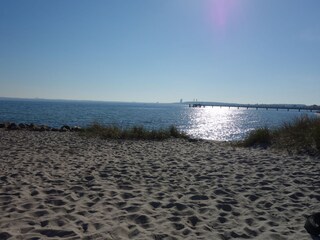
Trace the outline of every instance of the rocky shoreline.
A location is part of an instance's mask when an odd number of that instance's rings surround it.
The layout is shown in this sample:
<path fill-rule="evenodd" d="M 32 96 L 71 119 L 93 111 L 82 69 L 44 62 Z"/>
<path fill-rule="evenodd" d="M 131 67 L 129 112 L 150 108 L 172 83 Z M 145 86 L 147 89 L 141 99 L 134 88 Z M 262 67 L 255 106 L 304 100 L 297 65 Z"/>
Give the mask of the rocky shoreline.
<path fill-rule="evenodd" d="M 3 122 L 4 123 L 0 123 L 0 129 L 2 128 L 8 130 L 25 130 L 42 132 L 46 131 L 63 132 L 76 132 L 81 131 L 82 128 L 78 126 L 73 126 L 73 127 L 66 125 L 61 126 L 60 128 L 56 128 L 45 125 L 38 125 L 31 123 L 32 124 L 23 123 Z"/>

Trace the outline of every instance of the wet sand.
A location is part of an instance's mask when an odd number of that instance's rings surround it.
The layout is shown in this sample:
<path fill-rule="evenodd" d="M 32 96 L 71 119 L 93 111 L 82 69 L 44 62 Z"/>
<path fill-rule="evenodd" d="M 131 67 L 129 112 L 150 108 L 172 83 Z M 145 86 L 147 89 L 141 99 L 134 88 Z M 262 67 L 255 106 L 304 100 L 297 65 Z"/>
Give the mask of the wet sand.
<path fill-rule="evenodd" d="M 320 211 L 320 159 L 307 156 L 289 155 L 285 153 L 268 150 L 235 148 L 227 144 L 208 141 L 190 142 L 186 140 L 148 141 L 117 141 L 81 138 L 75 133 L 12 131 L 0 130 L 0 239 L 153 239 L 157 240 L 184 239 L 311 239 L 304 229 L 305 216 Z"/>

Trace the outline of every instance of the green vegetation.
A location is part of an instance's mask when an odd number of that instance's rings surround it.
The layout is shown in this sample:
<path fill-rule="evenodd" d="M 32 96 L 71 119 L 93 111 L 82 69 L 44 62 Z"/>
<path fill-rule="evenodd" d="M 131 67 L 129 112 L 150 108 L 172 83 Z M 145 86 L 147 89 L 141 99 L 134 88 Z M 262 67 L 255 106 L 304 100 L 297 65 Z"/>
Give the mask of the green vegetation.
<path fill-rule="evenodd" d="M 271 137 L 270 130 L 266 128 L 261 128 L 250 132 L 249 134 L 243 142 L 243 145 L 247 147 L 256 146 L 268 147 L 271 143 Z"/>
<path fill-rule="evenodd" d="M 135 126 L 128 128 L 124 129 L 118 126 L 114 125 L 103 125 L 99 123 L 94 123 L 83 129 L 80 133 L 82 136 L 91 137 L 98 137 L 104 139 L 125 139 L 148 140 L 164 140 L 170 138 L 189 138 L 184 132 L 179 131 L 176 127 L 172 126 L 166 129 L 153 130 L 149 130 L 141 126 Z"/>
<path fill-rule="evenodd" d="M 271 129 L 263 128 L 257 129 L 249 133 L 247 137 L 239 144 L 246 147 L 252 147 L 256 146 L 265 147 L 272 147 L 281 149 L 285 149 L 291 152 L 303 153 L 316 154 L 320 153 L 320 118 L 311 118 L 307 116 L 303 116 L 294 120 L 292 123 L 285 123 L 280 127 L 276 129 Z"/>

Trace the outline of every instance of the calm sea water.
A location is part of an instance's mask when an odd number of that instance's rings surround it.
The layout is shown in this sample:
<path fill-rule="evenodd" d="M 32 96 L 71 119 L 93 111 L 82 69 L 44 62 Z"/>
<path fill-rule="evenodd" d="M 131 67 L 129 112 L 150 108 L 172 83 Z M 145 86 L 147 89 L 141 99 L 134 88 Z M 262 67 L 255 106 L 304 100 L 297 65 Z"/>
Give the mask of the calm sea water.
<path fill-rule="evenodd" d="M 15 100 L 0 100 L 0 122 L 8 121 L 19 123 L 31 123 L 48 125 L 54 127 L 61 127 L 62 125 L 79 126 L 85 126 L 91 123 L 96 122 L 107 124 L 116 124 L 123 127 L 135 125 L 142 125 L 150 129 L 156 129 L 174 125 L 193 137 L 214 140 L 238 140 L 243 138 L 249 131 L 259 127 L 275 127 L 279 126 L 285 122 L 291 121 L 302 114 L 314 117 L 316 113 L 280 110 L 252 110 L 222 107 L 190 108 L 186 105 L 180 104 L 154 104 L 132 103 L 93 102 L 75 101 L 55 101 Z"/>

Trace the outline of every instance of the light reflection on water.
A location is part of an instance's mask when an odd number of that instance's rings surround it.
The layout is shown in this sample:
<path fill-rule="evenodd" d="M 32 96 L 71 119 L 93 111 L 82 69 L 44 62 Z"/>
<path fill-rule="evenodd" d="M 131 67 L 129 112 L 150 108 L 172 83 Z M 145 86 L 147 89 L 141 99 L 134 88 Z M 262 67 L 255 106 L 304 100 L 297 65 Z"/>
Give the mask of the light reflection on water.
<path fill-rule="evenodd" d="M 259 110 L 251 109 L 242 109 L 223 107 L 208 107 L 204 108 L 193 108 L 189 110 L 189 119 L 190 123 L 186 129 L 184 129 L 188 134 L 197 138 L 222 141 L 237 140 L 243 139 L 250 131 L 260 127 L 268 127 L 272 128 L 281 126 L 285 122 L 291 121 L 302 115 L 309 115 L 310 117 L 314 117 L 315 113 L 293 111 L 279 110 L 280 111 L 260 109 Z"/>
<path fill-rule="evenodd" d="M 223 140 L 226 138 L 223 136 L 227 136 L 239 134 L 241 130 L 238 125 L 241 118 L 240 116 L 237 116 L 237 113 L 226 108 L 201 108 L 196 109 L 192 109 L 190 115 L 190 123 L 191 121 L 190 128 L 186 131 L 191 135 L 200 138 L 219 140 Z"/>
<path fill-rule="evenodd" d="M 163 128 L 174 125 L 188 134 L 196 138 L 225 141 L 242 139 L 249 131 L 259 127 L 276 127 L 280 125 L 304 114 L 315 117 L 315 113 L 279 110 L 251 109 L 242 109 L 223 107 L 190 108 L 186 105 L 176 104 L 151 104 L 129 103 L 94 102 L 64 101 L 55 101 L 10 100 L 6 101 L 0 101 L 0 122 L 7 121 L 19 123 L 21 122 L 28 123 L 42 124 L 54 127 L 61 127 L 62 125 L 79 126 L 85 126 L 95 121 L 105 124 L 116 124 L 122 127 L 137 125 L 143 126 L 149 129 L 154 129 Z"/>

